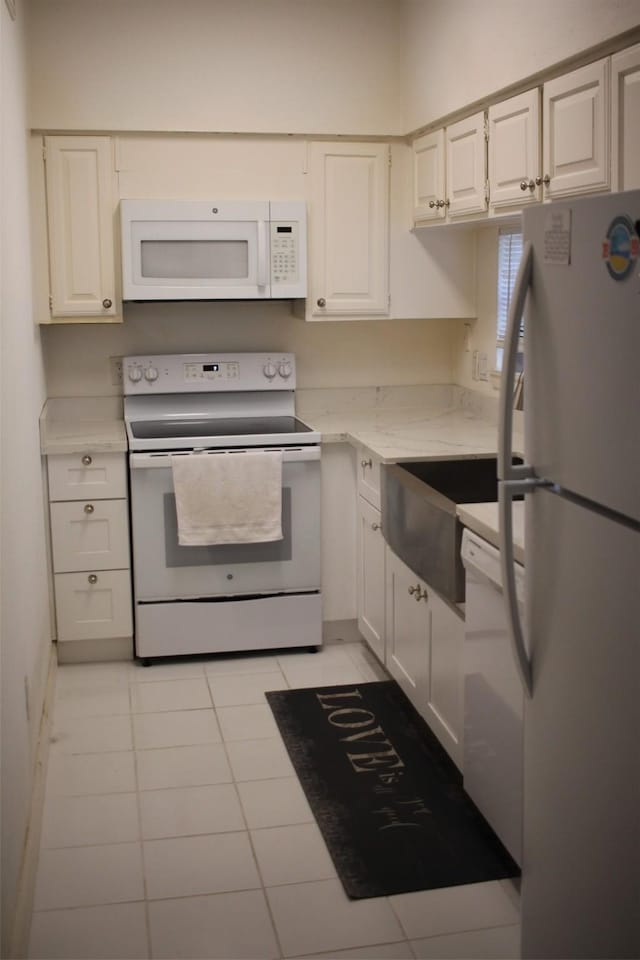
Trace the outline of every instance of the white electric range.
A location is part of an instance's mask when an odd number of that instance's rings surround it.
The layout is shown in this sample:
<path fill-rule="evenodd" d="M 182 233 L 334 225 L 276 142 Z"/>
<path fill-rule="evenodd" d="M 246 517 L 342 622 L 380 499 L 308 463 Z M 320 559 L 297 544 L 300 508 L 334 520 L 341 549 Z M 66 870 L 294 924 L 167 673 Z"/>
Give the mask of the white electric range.
<path fill-rule="evenodd" d="M 293 647 L 316 648 L 322 643 L 320 497 L 320 435 L 295 416 L 295 357 L 291 354 L 236 353 L 135 356 L 123 358 L 125 422 L 129 446 L 136 655 L 146 661 L 156 657 Z M 257 450 L 282 450 L 282 541 L 186 546 L 179 545 L 171 458 L 196 453 L 218 456 Z"/>

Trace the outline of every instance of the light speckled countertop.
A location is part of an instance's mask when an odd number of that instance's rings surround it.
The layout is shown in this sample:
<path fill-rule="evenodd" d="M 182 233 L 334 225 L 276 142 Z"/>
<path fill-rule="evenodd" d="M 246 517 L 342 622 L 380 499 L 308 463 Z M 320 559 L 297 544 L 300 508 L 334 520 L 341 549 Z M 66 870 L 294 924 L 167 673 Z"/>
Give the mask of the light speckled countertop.
<path fill-rule="evenodd" d="M 498 503 L 472 503 L 457 506 L 457 513 L 462 523 L 499 549 L 499 526 Z M 524 565 L 525 559 L 524 526 L 524 501 L 513 502 L 513 529 L 514 555 L 516 560 Z"/>
<path fill-rule="evenodd" d="M 322 443 L 347 442 L 364 448 L 383 462 L 458 458 L 495 455 L 497 450 L 497 399 L 450 385 L 417 385 L 411 386 L 299 389 L 296 393 L 296 414 L 322 434 Z M 122 417 L 122 397 L 97 397 L 93 398 L 54 398 L 47 401 L 40 419 L 41 451 L 45 454 L 85 452 L 123 452 L 127 450 L 126 434 Z M 522 445 L 516 433 L 513 446 L 519 451 Z"/>
<path fill-rule="evenodd" d="M 48 455 L 91 452 L 126 452 L 128 448 L 125 428 L 122 416 L 122 399 L 117 397 L 103 397 L 101 398 L 52 398 L 47 401 L 40 418 L 41 453 Z"/>
<path fill-rule="evenodd" d="M 411 460 L 449 459 L 496 455 L 497 449 L 497 398 L 489 397 L 451 385 L 419 385 L 402 387 L 378 387 L 298 390 L 296 396 L 298 415 L 322 434 L 323 443 L 345 441 L 362 447 L 382 461 L 388 463 Z M 522 443 L 519 433 L 514 433 L 514 448 L 521 453 Z M 515 415 L 516 429 L 521 425 Z"/>

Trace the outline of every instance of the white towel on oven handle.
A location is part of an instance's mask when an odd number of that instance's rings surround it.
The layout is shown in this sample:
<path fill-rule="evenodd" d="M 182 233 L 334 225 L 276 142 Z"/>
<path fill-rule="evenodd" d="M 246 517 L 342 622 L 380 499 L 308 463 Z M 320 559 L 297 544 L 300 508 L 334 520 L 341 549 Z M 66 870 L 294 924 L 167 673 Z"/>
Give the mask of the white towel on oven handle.
<path fill-rule="evenodd" d="M 195 453 L 171 456 L 171 460 L 176 506 L 179 544 L 187 546 L 262 542 L 282 539 L 282 451 L 260 451 L 245 452 Z"/>

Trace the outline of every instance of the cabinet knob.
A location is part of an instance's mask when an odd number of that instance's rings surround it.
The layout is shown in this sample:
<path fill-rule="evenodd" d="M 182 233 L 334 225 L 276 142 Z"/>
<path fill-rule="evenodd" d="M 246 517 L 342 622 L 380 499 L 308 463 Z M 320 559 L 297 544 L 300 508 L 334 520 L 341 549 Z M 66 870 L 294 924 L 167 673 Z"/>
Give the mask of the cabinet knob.
<path fill-rule="evenodd" d="M 323 308 L 326 306 L 326 300 L 324 297 L 320 297 L 317 301 L 317 306 Z"/>
<path fill-rule="evenodd" d="M 536 177 L 535 180 L 536 185 L 541 186 L 539 185 L 543 184 L 547 187 L 550 183 L 550 177 L 547 173 L 544 177 Z"/>
<path fill-rule="evenodd" d="M 87 514 L 92 514 L 94 511 L 94 505 L 90 503 L 86 503 L 84 507 L 84 512 Z"/>
<path fill-rule="evenodd" d="M 436 207 L 436 201 L 432 200 L 430 201 L 429 202 L 429 207 L 432 209 Z"/>
<path fill-rule="evenodd" d="M 535 190 L 536 182 L 532 179 L 528 180 L 522 180 L 520 184 L 520 189 L 525 192 L 528 188 L 531 191 Z"/>
<path fill-rule="evenodd" d="M 89 455 L 84 455 L 81 461 L 83 465 L 87 466 L 91 465 L 92 461 L 92 457 Z"/>
<path fill-rule="evenodd" d="M 104 298 L 106 299 L 103 299 L 102 304 L 104 309 L 108 309 L 112 307 L 112 300 L 108 298 Z"/>
<path fill-rule="evenodd" d="M 97 583 L 98 582 L 98 578 L 96 574 L 89 574 L 88 579 L 89 584 L 93 585 Z"/>
<path fill-rule="evenodd" d="M 409 586 L 408 591 L 409 595 L 413 596 L 416 601 L 424 600 L 428 600 L 428 594 L 426 589 L 423 591 L 419 583 L 415 586 Z"/>
<path fill-rule="evenodd" d="M 372 468 L 372 460 L 370 457 L 369 459 L 365 459 L 361 460 L 361 467 L 364 469 L 368 467 L 368 468 Z"/>
<path fill-rule="evenodd" d="M 372 522 L 371 525 L 371 529 L 374 531 L 381 529 L 381 525 L 375 522 Z"/>

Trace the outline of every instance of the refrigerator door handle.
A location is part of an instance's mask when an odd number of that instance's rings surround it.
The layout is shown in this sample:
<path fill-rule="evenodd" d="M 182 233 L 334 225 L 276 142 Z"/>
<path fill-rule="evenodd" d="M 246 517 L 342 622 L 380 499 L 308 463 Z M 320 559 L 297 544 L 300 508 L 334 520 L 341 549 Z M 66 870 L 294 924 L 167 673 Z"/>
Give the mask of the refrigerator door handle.
<path fill-rule="evenodd" d="M 498 477 L 502 480 L 516 480 L 531 477 L 533 473 L 532 469 L 528 464 L 516 465 L 512 464 L 512 455 L 513 395 L 515 383 L 517 349 L 521 325 L 527 293 L 531 282 L 533 255 L 531 243 L 525 242 L 510 305 L 504 344 L 503 363 L 499 408 L 498 463 Z"/>
<path fill-rule="evenodd" d="M 504 600 L 510 640 L 516 666 L 526 694 L 532 697 L 532 671 L 531 664 L 524 641 L 524 635 L 517 598 L 514 562 L 512 512 L 512 504 L 514 496 L 531 491 L 539 484 L 535 481 L 525 480 L 510 480 L 499 482 L 499 525 L 500 559 Z"/>

